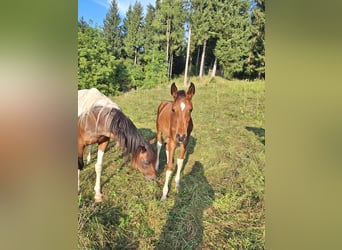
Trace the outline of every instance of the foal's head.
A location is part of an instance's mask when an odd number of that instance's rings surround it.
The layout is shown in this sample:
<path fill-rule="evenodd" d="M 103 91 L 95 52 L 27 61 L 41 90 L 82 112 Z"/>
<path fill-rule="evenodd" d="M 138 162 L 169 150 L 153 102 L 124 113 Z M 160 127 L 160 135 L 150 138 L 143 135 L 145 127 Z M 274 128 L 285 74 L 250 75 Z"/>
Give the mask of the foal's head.
<path fill-rule="evenodd" d="M 195 85 L 191 82 L 187 92 L 183 90 L 178 91 L 178 90 L 174 82 L 171 86 L 171 94 L 174 98 L 174 102 L 172 103 L 171 122 L 171 129 L 172 133 L 171 136 L 175 136 L 177 143 L 183 143 L 187 138 L 188 134 L 188 128 L 191 117 L 191 113 L 193 108 L 192 103 L 192 98 L 195 93 Z"/>

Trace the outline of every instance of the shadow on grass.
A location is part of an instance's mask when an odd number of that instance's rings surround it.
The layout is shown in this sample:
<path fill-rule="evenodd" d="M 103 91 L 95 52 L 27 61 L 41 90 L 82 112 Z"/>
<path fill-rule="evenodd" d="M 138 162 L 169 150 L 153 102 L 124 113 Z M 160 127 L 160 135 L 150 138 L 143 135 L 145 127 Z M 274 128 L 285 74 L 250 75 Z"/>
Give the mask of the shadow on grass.
<path fill-rule="evenodd" d="M 183 172 L 186 167 L 189 157 L 194 151 L 197 139 L 192 136 L 190 136 L 189 142 L 186 148 L 182 171 Z M 159 173 L 162 173 L 165 169 L 167 161 L 166 157 L 165 144 L 163 144 L 160 152 L 159 159 L 160 160 L 159 165 Z M 174 157 L 173 161 L 178 158 L 178 154 L 176 150 L 175 151 Z M 178 149 L 179 146 L 178 145 L 176 149 Z M 178 166 L 173 166 L 176 167 Z M 175 175 L 175 170 L 174 173 Z M 175 162 L 174 163 L 175 165 Z"/>
<path fill-rule="evenodd" d="M 247 126 L 244 128 L 248 131 L 250 131 L 254 133 L 257 137 L 260 142 L 264 145 L 265 145 L 265 129 L 258 127 L 251 127 Z"/>
<path fill-rule="evenodd" d="M 202 249 L 203 227 L 203 212 L 205 208 L 212 204 L 214 197 L 214 193 L 205 176 L 203 166 L 200 162 L 196 161 L 192 167 L 191 171 L 180 180 L 180 189 L 176 198 L 173 209 L 168 214 L 168 219 L 162 230 L 159 240 L 155 249 L 157 250 L 162 249 L 162 250 L 169 249 Z"/>
<path fill-rule="evenodd" d="M 78 245 L 79 249 L 139 249 L 139 240 L 135 238 L 133 234 L 122 231 L 122 225 L 127 220 L 128 216 L 124 214 L 121 208 L 117 207 L 111 202 L 108 201 L 103 203 L 95 203 L 91 200 L 83 201 L 79 204 L 78 231 Z"/>

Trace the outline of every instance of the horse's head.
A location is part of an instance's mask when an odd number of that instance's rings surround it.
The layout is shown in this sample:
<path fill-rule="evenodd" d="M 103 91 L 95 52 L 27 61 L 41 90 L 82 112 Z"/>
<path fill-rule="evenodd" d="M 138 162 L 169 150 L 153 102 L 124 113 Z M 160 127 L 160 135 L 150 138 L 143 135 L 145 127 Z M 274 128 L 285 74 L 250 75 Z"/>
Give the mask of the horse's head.
<path fill-rule="evenodd" d="M 171 94 L 174 98 L 174 101 L 172 105 L 171 120 L 171 127 L 173 130 L 173 134 L 176 138 L 177 143 L 184 143 L 188 136 L 188 131 L 189 123 L 191 119 L 191 113 L 193 108 L 192 103 L 192 98 L 195 93 L 195 85 L 191 82 L 189 87 L 186 93 L 182 90 L 179 92 L 174 82 L 171 86 Z"/>
<path fill-rule="evenodd" d="M 154 150 L 150 144 L 146 143 L 143 144 L 145 145 L 140 145 L 136 154 L 133 160 L 133 164 L 138 170 L 144 174 L 146 179 L 149 180 L 156 180 L 157 176 L 157 173 L 155 169 L 156 158 L 156 154 Z"/>

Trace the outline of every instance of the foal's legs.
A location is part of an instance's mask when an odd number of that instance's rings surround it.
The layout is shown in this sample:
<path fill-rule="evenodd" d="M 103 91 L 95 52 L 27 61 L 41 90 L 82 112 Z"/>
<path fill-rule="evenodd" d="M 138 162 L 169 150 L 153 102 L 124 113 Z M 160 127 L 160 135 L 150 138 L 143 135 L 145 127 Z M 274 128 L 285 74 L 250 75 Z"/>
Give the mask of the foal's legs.
<path fill-rule="evenodd" d="M 167 197 L 169 181 L 170 180 L 173 168 L 173 156 L 176 146 L 176 144 L 170 140 L 166 145 L 167 159 L 167 166 L 165 183 L 163 189 L 163 194 L 161 200 L 165 200 Z"/>
<path fill-rule="evenodd" d="M 160 152 L 162 145 L 163 144 L 159 141 L 157 141 L 157 156 L 156 160 L 155 169 L 157 172 L 159 169 L 159 158 Z"/>
<path fill-rule="evenodd" d="M 177 160 L 177 171 L 175 179 L 176 187 L 177 190 L 179 187 L 180 174 L 182 169 L 184 158 L 185 152 L 187 141 L 185 145 L 185 143 L 182 143 L 180 146 L 180 150 L 179 148 L 180 152 L 179 157 Z"/>
<path fill-rule="evenodd" d="M 158 125 L 157 127 L 157 155 L 155 169 L 157 172 L 159 169 L 159 158 L 160 152 L 162 145 L 162 141 L 161 132 L 158 128 Z"/>
<path fill-rule="evenodd" d="M 100 180 L 101 176 L 102 168 L 103 157 L 104 153 L 109 141 L 108 140 L 99 144 L 98 147 L 97 161 L 95 165 L 96 179 L 95 187 L 94 188 L 95 192 L 95 196 L 94 198 L 96 202 L 101 202 L 102 200 L 101 188 L 100 184 Z"/>

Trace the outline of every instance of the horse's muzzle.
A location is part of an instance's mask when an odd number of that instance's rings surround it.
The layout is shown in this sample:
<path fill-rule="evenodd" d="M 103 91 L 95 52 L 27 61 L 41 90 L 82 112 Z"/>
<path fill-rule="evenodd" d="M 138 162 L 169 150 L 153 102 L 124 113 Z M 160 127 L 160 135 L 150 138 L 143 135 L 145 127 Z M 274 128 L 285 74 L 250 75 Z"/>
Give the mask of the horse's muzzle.
<path fill-rule="evenodd" d="M 149 181 L 156 181 L 157 180 L 157 176 L 155 176 L 145 175 L 145 179 Z"/>
<path fill-rule="evenodd" d="M 185 140 L 187 136 L 187 134 L 179 135 L 181 134 L 176 134 L 176 139 L 178 143 L 183 143 Z"/>

